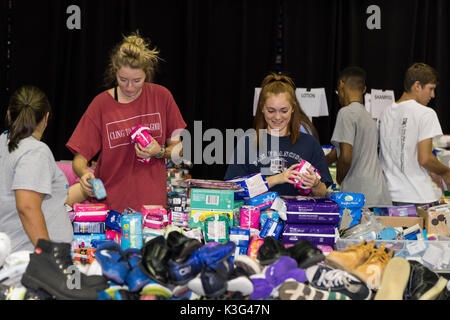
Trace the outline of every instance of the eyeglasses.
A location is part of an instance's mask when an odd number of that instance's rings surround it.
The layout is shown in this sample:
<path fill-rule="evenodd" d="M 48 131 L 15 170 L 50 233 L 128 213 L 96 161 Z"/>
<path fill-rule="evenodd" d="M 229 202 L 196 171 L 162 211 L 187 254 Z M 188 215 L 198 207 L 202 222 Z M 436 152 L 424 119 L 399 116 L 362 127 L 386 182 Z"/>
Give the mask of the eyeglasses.
<path fill-rule="evenodd" d="M 432 225 L 437 226 L 439 223 L 440 222 L 446 221 L 446 217 L 442 214 L 441 214 L 437 216 L 438 217 L 431 220 Z"/>

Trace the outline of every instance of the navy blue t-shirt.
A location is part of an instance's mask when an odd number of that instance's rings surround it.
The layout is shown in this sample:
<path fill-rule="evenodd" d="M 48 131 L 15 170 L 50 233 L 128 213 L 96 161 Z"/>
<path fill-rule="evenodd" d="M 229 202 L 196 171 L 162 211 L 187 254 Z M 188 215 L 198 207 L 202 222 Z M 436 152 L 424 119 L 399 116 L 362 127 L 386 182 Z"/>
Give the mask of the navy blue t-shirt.
<path fill-rule="evenodd" d="M 228 165 L 224 180 L 227 180 L 242 176 L 259 173 L 265 176 L 269 176 L 280 173 L 294 164 L 299 162 L 303 159 L 312 164 L 318 171 L 321 176 L 321 181 L 325 183 L 327 188 L 333 183 L 323 151 L 320 145 L 314 137 L 308 134 L 300 133 L 296 143 L 292 145 L 290 136 L 278 137 L 266 134 L 261 138 L 262 143 L 257 151 L 255 137 L 243 137 L 238 143 L 233 156 L 233 162 Z M 273 186 L 269 191 L 275 191 L 282 195 L 298 195 L 298 192 L 294 185 L 287 183 Z M 278 142 L 279 148 L 275 147 Z"/>

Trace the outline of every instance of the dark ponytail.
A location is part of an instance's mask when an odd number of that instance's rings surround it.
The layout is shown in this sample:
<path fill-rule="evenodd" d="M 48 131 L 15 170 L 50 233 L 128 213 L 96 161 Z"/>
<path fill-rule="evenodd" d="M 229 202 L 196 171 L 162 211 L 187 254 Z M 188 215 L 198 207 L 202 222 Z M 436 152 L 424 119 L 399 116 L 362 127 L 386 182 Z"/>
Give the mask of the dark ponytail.
<path fill-rule="evenodd" d="M 9 152 L 13 151 L 17 148 L 20 141 L 32 135 L 38 125 L 51 110 L 49 102 L 46 96 L 39 88 L 32 86 L 23 86 L 14 92 L 10 98 L 9 103 L 6 121 L 6 125 L 8 132 L 8 148 Z"/>

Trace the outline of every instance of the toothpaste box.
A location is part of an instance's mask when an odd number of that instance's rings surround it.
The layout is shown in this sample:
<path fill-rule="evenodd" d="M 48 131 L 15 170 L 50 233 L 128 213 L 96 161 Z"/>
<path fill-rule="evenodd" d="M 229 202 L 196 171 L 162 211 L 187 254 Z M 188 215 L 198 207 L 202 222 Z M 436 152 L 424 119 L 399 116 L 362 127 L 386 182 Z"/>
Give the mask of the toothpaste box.
<path fill-rule="evenodd" d="M 79 222 L 75 221 L 74 223 L 73 221 L 73 232 L 77 234 L 79 233 L 84 234 L 99 233 L 97 234 L 104 233 L 105 233 L 105 223 L 103 222 Z"/>
<path fill-rule="evenodd" d="M 338 225 L 340 217 L 340 208 L 338 204 L 331 199 L 297 196 L 282 196 L 286 206 L 286 218 L 288 223 L 311 224 L 321 224 Z"/>
<path fill-rule="evenodd" d="M 293 224 L 287 223 L 284 227 L 282 234 L 281 240 L 283 243 L 294 244 L 301 240 L 307 240 L 314 245 L 319 245 L 317 244 L 334 246 L 335 242 L 336 234 L 336 230 L 335 226 L 331 225 L 313 224 Z"/>

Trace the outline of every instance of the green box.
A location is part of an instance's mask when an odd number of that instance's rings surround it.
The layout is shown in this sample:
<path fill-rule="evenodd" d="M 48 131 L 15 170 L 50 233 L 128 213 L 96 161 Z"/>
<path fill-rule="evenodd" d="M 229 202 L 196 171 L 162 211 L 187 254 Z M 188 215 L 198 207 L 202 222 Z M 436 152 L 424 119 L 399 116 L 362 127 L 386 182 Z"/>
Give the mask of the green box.
<path fill-rule="evenodd" d="M 201 213 L 198 211 L 203 211 L 202 218 L 211 215 L 211 213 L 225 213 L 229 214 L 231 219 L 233 218 L 234 200 L 234 191 L 232 190 L 211 189 L 197 188 L 192 188 L 190 195 L 190 228 L 201 227 L 202 225 L 202 221 L 198 221 L 198 219 L 193 219 L 193 214 L 197 215 Z"/>

